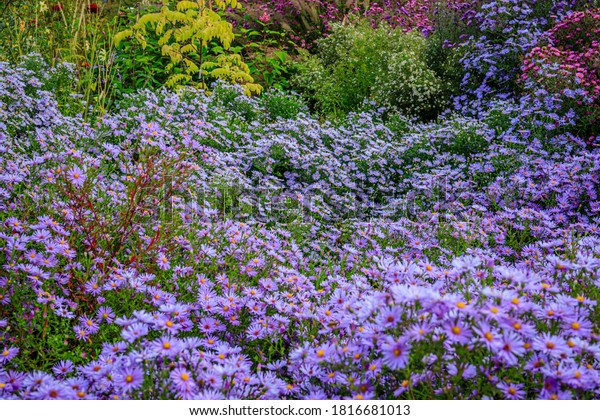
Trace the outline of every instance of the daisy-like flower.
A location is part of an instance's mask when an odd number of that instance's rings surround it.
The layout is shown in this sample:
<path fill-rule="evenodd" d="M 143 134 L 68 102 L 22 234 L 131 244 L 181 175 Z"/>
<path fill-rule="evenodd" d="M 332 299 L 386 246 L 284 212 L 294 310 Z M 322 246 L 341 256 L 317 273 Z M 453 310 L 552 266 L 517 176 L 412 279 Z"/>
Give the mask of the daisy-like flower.
<path fill-rule="evenodd" d="M 451 321 L 446 323 L 444 329 L 448 338 L 448 340 L 452 343 L 467 344 L 470 340 L 472 336 L 472 332 L 470 330 L 465 324 L 458 320 L 456 321 Z"/>
<path fill-rule="evenodd" d="M 152 346 L 155 351 L 162 355 L 167 356 L 173 355 L 179 352 L 180 347 L 179 342 L 176 338 L 167 336 L 163 336 L 151 342 Z"/>
<path fill-rule="evenodd" d="M 480 340 L 490 349 L 494 349 L 498 344 L 498 340 L 500 337 L 500 335 L 492 329 L 492 327 L 486 321 L 481 321 L 478 326 L 475 330 L 480 337 Z"/>
<path fill-rule="evenodd" d="M 187 370 L 183 368 L 176 368 L 169 375 L 175 389 L 179 392 L 189 393 L 194 391 L 196 388 L 196 384 L 192 377 L 191 373 Z"/>
<path fill-rule="evenodd" d="M 168 270 L 170 267 L 170 263 L 168 259 L 166 257 L 164 253 L 160 253 L 157 258 L 156 262 L 160 269 L 164 270 Z"/>
<path fill-rule="evenodd" d="M 523 385 L 519 384 L 500 382 L 497 386 L 499 390 L 503 393 L 505 398 L 512 400 L 525 399 L 525 393 L 523 389 Z"/>
<path fill-rule="evenodd" d="M 1 353 L 0 351 L 0 365 L 4 364 L 11 360 L 12 359 L 18 354 L 19 350 L 17 347 L 12 346 L 10 347 L 5 347 Z"/>
<path fill-rule="evenodd" d="M 36 391 L 32 395 L 33 398 L 41 400 L 71 400 L 77 398 L 75 391 L 71 388 L 55 381 L 51 381 L 48 383 L 43 385 Z"/>
<path fill-rule="evenodd" d="M 125 341 L 132 342 L 139 338 L 144 336 L 148 334 L 149 330 L 147 325 L 139 322 L 135 322 L 122 330 L 121 335 Z"/>
<path fill-rule="evenodd" d="M 551 355 L 570 354 L 571 350 L 563 339 L 559 337 L 546 333 L 541 336 L 534 339 L 533 345 L 534 349 Z"/>
<path fill-rule="evenodd" d="M 392 369 L 404 369 L 408 363 L 411 348 L 409 344 L 402 341 L 396 341 L 389 339 L 381 346 L 382 356 L 382 360 L 386 365 Z"/>
<path fill-rule="evenodd" d="M 111 324 L 115 318 L 115 314 L 111 307 L 105 306 L 103 306 L 98 309 L 96 316 L 96 320 L 100 323 L 102 322 L 106 322 L 107 324 Z"/>
<path fill-rule="evenodd" d="M 90 333 L 87 329 L 80 325 L 79 326 L 75 326 L 73 329 L 78 340 L 85 341 L 89 338 Z"/>
<path fill-rule="evenodd" d="M 97 321 L 84 315 L 79 317 L 79 321 L 81 326 L 87 330 L 90 334 L 94 334 L 99 331 L 99 326 Z"/>
<path fill-rule="evenodd" d="M 525 353 L 524 343 L 522 339 L 516 334 L 509 331 L 503 335 L 497 347 L 497 356 L 509 366 L 512 366 L 516 364 L 518 360 L 518 357 Z"/>
<path fill-rule="evenodd" d="M 73 364 L 71 361 L 67 360 L 63 360 L 59 362 L 58 362 L 52 369 L 54 373 L 58 376 L 62 376 L 66 375 L 72 371 L 73 369 Z"/>
<path fill-rule="evenodd" d="M 76 166 L 72 168 L 67 172 L 67 177 L 72 184 L 78 187 L 79 187 L 83 186 L 86 180 L 86 176 L 82 169 L 80 169 L 80 168 Z"/>
<path fill-rule="evenodd" d="M 115 385 L 120 387 L 125 393 L 136 388 L 142 385 L 143 381 L 143 373 L 138 366 L 132 365 L 134 366 L 128 366 L 121 369 L 115 374 Z"/>

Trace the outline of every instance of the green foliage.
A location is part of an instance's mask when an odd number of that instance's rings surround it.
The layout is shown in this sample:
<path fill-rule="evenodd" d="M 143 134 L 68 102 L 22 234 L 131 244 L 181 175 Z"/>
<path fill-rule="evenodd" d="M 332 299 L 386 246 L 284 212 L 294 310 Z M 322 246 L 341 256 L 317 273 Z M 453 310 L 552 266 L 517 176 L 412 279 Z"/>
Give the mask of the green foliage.
<path fill-rule="evenodd" d="M 128 37 L 122 40 L 116 50 L 116 58 L 117 76 L 115 80 L 115 87 L 120 96 L 134 92 L 140 89 L 151 88 L 156 89 L 164 85 L 168 78 L 169 74 L 164 70 L 170 61 L 170 58 L 162 55 L 161 48 L 158 44 L 159 37 L 153 32 L 146 34 L 147 43 L 144 49 L 134 37 Z M 134 8 L 123 9 L 125 14 L 124 18 L 129 22 L 133 22 L 137 21 L 138 10 Z"/>
<path fill-rule="evenodd" d="M 259 27 L 245 28 L 239 28 L 240 34 L 238 44 L 238 48 L 248 64 L 251 74 L 257 82 L 261 83 L 266 88 L 286 89 L 289 84 L 289 56 L 287 50 L 291 49 L 293 44 L 285 32 L 273 30 L 268 23 L 258 21 L 253 23 Z"/>
<path fill-rule="evenodd" d="M 360 108 L 365 100 L 371 100 L 390 110 L 397 110 L 406 115 L 427 119 L 434 118 L 445 104 L 445 95 L 444 83 L 436 73 L 427 65 L 426 56 L 427 39 L 414 32 L 405 33 L 401 29 L 382 24 L 377 28 L 373 28 L 364 21 L 351 25 L 335 25 L 330 36 L 319 41 L 319 50 L 317 55 L 304 57 L 302 61 L 295 69 L 297 73 L 293 79 L 293 84 L 311 99 L 311 104 L 319 111 L 328 115 L 342 115 Z"/>
<path fill-rule="evenodd" d="M 120 32 L 114 37 L 117 45 L 127 38 L 133 38 L 143 49 L 147 48 L 149 41 L 160 48 L 161 56 L 169 57 L 169 61 L 164 70 L 168 75 L 165 82 L 166 87 L 174 88 L 178 86 L 190 84 L 205 89 L 209 80 L 222 80 L 243 85 L 247 94 L 261 92 L 260 85 L 255 84 L 249 73 L 249 69 L 239 54 L 226 52 L 234 39 L 233 27 L 230 23 L 222 19 L 221 15 L 206 0 L 178 1 L 175 11 L 164 5 L 159 12 L 145 14 L 129 29 Z M 221 10 L 240 7 L 236 0 L 216 0 L 215 4 Z M 212 42 L 217 42 L 224 50 L 215 57 L 209 57 L 210 48 Z M 152 39 L 147 36 L 149 27 L 158 39 Z M 198 80 L 193 79 L 198 75 Z"/>
<path fill-rule="evenodd" d="M 64 71 L 68 62 L 79 77 L 73 77 L 72 70 L 64 87 L 52 86 L 53 92 L 58 88 L 57 100 L 61 106 L 68 101 L 73 105 L 78 102 L 76 108 L 68 109 L 62 106 L 62 111 L 70 115 L 80 111 L 87 117 L 89 113 L 102 114 L 112 105 L 114 68 L 113 55 L 114 45 L 112 39 L 118 28 L 119 21 L 115 18 L 117 2 L 107 5 L 102 4 L 92 13 L 90 9 L 90 2 L 86 0 L 63 0 L 59 2 L 13 0 L 0 5 L 0 61 L 19 63 L 23 57 L 34 54 L 40 56 L 58 72 Z M 72 93 L 81 96 L 86 105 L 82 107 L 80 101 L 66 98 Z"/>
<path fill-rule="evenodd" d="M 262 95 L 260 99 L 261 104 L 267 113 L 269 118 L 273 120 L 278 118 L 289 119 L 296 118 L 300 113 L 309 111 L 308 110 L 303 100 L 299 95 L 289 94 L 276 90 L 272 90 Z"/>

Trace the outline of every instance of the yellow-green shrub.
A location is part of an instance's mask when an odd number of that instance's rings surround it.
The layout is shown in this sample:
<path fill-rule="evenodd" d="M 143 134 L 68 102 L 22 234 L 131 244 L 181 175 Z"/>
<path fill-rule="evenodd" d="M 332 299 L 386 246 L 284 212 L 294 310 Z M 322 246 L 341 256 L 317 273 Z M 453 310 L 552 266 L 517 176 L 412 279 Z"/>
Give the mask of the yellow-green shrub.
<path fill-rule="evenodd" d="M 148 41 L 146 36 L 149 26 L 158 37 L 157 43 L 161 50 L 161 55 L 170 57 L 170 62 L 165 69 L 169 76 L 165 83 L 167 87 L 173 88 L 179 85 L 190 84 L 206 89 L 208 80 L 217 79 L 243 85 L 247 94 L 260 92 L 261 87 L 254 83 L 247 66 L 239 55 L 227 52 L 235 36 L 232 25 L 226 21 L 211 6 L 214 3 L 204 0 L 189 1 L 185 0 L 177 2 L 175 11 L 164 5 L 159 12 L 145 14 L 130 28 L 117 34 L 114 41 L 118 44 L 127 37 L 133 37 L 145 48 Z M 215 5 L 221 10 L 240 7 L 237 0 L 214 0 Z M 218 42 L 223 48 L 224 52 L 214 57 L 208 57 L 210 42 Z M 198 80 L 193 79 L 198 74 Z"/>

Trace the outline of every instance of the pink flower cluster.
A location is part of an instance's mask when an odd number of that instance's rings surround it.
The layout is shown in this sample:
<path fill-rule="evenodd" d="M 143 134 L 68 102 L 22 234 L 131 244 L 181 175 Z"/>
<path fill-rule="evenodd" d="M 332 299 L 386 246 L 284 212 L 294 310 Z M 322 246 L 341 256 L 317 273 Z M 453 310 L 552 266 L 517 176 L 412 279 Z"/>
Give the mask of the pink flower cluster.
<path fill-rule="evenodd" d="M 343 21 L 352 15 L 368 17 L 374 26 L 384 21 L 394 27 L 399 26 L 408 30 L 417 30 L 426 35 L 432 32 L 436 17 L 439 13 L 441 8 L 460 13 L 470 10 L 475 3 L 475 0 L 449 0 L 442 2 L 430 0 L 383 0 L 376 2 L 350 5 L 340 0 L 250 0 L 247 4 L 247 10 L 258 10 L 259 20 L 265 23 L 270 22 L 292 32 L 291 38 L 300 45 L 311 47 L 313 41 L 329 31 L 333 23 Z"/>
<path fill-rule="evenodd" d="M 600 9 L 594 9 L 581 12 L 573 13 L 560 21 L 546 33 L 546 39 L 549 45 L 533 48 L 527 56 L 524 62 L 522 80 L 532 78 L 550 91 L 564 93 L 565 89 L 583 89 L 596 100 L 600 95 Z"/>

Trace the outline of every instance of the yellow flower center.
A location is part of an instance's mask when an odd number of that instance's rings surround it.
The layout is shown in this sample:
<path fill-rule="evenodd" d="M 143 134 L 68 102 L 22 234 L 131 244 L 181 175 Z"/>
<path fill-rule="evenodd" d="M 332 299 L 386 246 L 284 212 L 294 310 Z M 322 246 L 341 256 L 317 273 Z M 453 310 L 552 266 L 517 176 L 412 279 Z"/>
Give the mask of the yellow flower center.
<path fill-rule="evenodd" d="M 490 333 L 492 332 L 486 332 L 484 335 L 484 336 L 488 341 L 492 341 L 493 337 L 494 336 Z"/>
<path fill-rule="evenodd" d="M 453 334 L 457 335 L 461 333 L 461 328 L 457 326 L 453 326 L 451 330 Z"/>
<path fill-rule="evenodd" d="M 571 328 L 575 330 L 579 330 L 581 327 L 579 323 L 578 322 L 574 322 L 571 324 Z"/>
<path fill-rule="evenodd" d="M 172 327 L 174 325 L 172 321 L 168 320 L 169 321 L 166 321 L 165 325 L 168 327 Z"/>
<path fill-rule="evenodd" d="M 317 352 L 317 356 L 319 357 L 323 357 L 325 353 L 325 351 L 321 349 L 322 350 L 318 350 Z"/>
<path fill-rule="evenodd" d="M 171 348 L 171 344 L 168 342 L 164 342 L 163 344 L 163 348 L 165 349 L 169 349 Z"/>
<path fill-rule="evenodd" d="M 127 375 L 125 379 L 126 382 L 129 383 L 133 382 L 133 377 L 131 375 Z"/>
<path fill-rule="evenodd" d="M 466 307 L 466 304 L 462 302 L 458 302 L 456 305 L 458 308 L 463 309 Z"/>
<path fill-rule="evenodd" d="M 187 381 L 189 378 L 189 377 L 186 373 L 182 373 L 180 376 L 180 377 L 183 381 Z"/>

